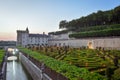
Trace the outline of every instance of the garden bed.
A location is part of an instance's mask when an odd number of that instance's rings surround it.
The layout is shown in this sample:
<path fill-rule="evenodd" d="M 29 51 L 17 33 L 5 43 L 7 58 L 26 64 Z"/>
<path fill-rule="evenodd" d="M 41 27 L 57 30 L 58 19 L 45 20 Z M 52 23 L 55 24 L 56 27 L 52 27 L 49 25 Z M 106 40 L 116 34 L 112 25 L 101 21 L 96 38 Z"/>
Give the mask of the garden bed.
<path fill-rule="evenodd" d="M 46 56 L 42 53 L 40 53 L 33 51 L 23 48 L 19 47 L 20 50 L 32 57 L 37 60 L 41 62 L 44 62 L 44 64 L 53 70 L 54 70 L 59 73 L 67 77 L 68 79 L 73 80 L 106 80 L 105 77 L 102 76 L 97 73 L 90 73 L 87 69 L 83 68 L 80 68 L 73 65 L 71 65 L 64 61 L 59 61 L 50 57 Z"/>

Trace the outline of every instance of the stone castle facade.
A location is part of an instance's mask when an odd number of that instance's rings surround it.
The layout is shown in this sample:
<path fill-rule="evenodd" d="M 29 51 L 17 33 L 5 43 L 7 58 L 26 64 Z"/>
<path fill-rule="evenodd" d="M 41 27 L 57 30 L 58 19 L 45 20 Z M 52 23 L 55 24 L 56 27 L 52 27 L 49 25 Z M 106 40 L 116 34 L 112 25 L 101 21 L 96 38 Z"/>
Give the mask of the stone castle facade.
<path fill-rule="evenodd" d="M 33 34 L 29 33 L 29 29 L 27 27 L 26 30 L 17 30 L 17 45 L 20 46 L 18 45 L 23 46 L 25 46 L 23 47 L 30 45 L 44 45 L 48 44 L 48 38 L 50 37 L 43 32 L 43 34 Z"/>
<path fill-rule="evenodd" d="M 43 33 L 44 34 L 29 34 L 29 31 L 27 27 L 25 31 L 19 30 L 17 30 L 17 45 L 23 45 L 21 46 L 32 45 L 44 45 L 46 44 L 50 46 L 55 46 L 53 45 L 60 46 L 67 46 L 79 48 L 80 47 L 84 47 L 82 46 L 87 47 L 93 49 L 99 48 L 100 47 L 106 49 L 115 49 L 120 50 L 120 37 L 105 37 L 89 38 L 85 38 L 79 39 L 69 38 L 69 34 L 71 34 L 71 32 L 67 33 L 65 33 L 57 35 L 51 34 L 47 35 Z"/>

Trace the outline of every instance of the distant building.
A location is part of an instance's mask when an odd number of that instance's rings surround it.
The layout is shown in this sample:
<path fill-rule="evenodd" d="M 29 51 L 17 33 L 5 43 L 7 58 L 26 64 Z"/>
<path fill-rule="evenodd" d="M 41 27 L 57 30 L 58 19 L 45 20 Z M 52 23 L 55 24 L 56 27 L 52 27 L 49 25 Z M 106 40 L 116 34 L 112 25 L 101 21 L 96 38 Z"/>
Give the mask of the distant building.
<path fill-rule="evenodd" d="M 0 41 L 0 48 L 11 47 L 16 46 L 16 41 Z"/>
<path fill-rule="evenodd" d="M 43 32 L 43 34 L 33 34 L 29 33 L 29 29 L 27 27 L 26 30 L 17 30 L 17 45 L 24 46 L 24 47 L 30 45 L 47 45 L 48 43 L 48 39 L 50 37 Z"/>

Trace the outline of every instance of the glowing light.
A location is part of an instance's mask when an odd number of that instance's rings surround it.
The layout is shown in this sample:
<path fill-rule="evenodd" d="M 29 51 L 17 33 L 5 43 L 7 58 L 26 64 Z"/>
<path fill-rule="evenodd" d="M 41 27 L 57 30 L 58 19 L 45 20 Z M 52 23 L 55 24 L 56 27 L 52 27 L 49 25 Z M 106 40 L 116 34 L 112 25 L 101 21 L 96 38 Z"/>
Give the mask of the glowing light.
<path fill-rule="evenodd" d="M 15 54 L 15 51 L 11 52 L 14 54 Z"/>
<path fill-rule="evenodd" d="M 93 49 L 93 45 L 92 42 L 88 42 L 88 47 L 89 49 Z"/>

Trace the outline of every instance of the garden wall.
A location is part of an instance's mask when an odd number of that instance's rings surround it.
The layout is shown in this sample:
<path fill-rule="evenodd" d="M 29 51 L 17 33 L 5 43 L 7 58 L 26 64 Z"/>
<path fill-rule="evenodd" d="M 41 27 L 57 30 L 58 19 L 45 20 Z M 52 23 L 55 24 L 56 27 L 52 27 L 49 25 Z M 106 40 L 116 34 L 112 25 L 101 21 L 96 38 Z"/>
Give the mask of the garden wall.
<path fill-rule="evenodd" d="M 33 80 L 53 80 L 51 78 L 44 73 L 42 73 L 42 71 L 35 65 L 26 57 L 21 53 L 20 52 L 20 57 L 21 61 L 27 70 L 29 74 L 30 72 L 31 77 L 32 75 Z"/>
<path fill-rule="evenodd" d="M 89 38 L 75 39 L 71 39 L 61 40 L 63 39 L 59 40 L 49 40 L 48 44 L 51 45 L 55 45 L 59 46 L 60 43 L 62 47 L 64 45 L 65 45 L 69 46 L 68 45 L 72 47 L 80 47 L 84 46 L 95 49 L 95 48 L 100 47 L 107 49 L 115 49 L 120 50 L 120 37 L 103 37 L 99 38 Z"/>

